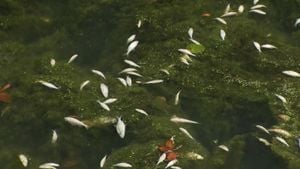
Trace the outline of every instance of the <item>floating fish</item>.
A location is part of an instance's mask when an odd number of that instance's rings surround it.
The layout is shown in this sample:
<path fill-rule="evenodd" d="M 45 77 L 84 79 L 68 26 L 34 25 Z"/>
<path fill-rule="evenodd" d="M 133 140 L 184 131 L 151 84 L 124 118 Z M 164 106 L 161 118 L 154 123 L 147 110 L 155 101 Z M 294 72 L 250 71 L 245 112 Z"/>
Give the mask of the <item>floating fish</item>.
<path fill-rule="evenodd" d="M 273 45 L 269 44 L 265 44 L 261 45 L 261 48 L 270 49 L 276 49 L 277 47 Z"/>
<path fill-rule="evenodd" d="M 227 22 L 222 18 L 217 17 L 217 18 L 214 19 L 225 25 L 227 25 Z"/>
<path fill-rule="evenodd" d="M 128 87 L 132 86 L 132 79 L 128 76 L 126 76 L 126 80 L 127 86 L 130 86 Z"/>
<path fill-rule="evenodd" d="M 132 167 L 132 165 L 128 163 L 124 162 L 122 162 L 120 163 L 115 164 L 112 166 L 117 167 L 130 168 Z"/>
<path fill-rule="evenodd" d="M 163 83 L 164 80 L 158 79 L 157 80 L 153 80 L 145 82 L 143 83 L 146 84 L 154 84 Z"/>
<path fill-rule="evenodd" d="M 108 111 L 110 111 L 110 109 L 108 105 L 104 103 L 99 100 L 97 100 L 97 103 L 104 109 Z"/>
<path fill-rule="evenodd" d="M 266 15 L 266 12 L 263 11 L 258 9 L 253 9 L 248 12 L 252 13 L 255 13 L 263 15 Z"/>
<path fill-rule="evenodd" d="M 105 79 L 106 79 L 105 75 L 100 71 L 98 70 L 92 69 L 94 70 L 90 70 L 95 74 L 98 75 Z"/>
<path fill-rule="evenodd" d="M 173 159 L 175 160 L 170 161 L 165 168 L 168 168 L 174 165 L 174 164 L 178 162 L 178 160 L 177 159 Z"/>
<path fill-rule="evenodd" d="M 180 132 L 181 131 L 187 136 L 193 140 L 194 140 L 194 139 L 190 133 L 184 128 L 179 128 Z"/>
<path fill-rule="evenodd" d="M 270 141 L 265 140 L 267 139 L 257 137 L 258 141 L 259 141 L 266 145 L 266 146 L 270 146 L 272 144 L 268 142 Z"/>
<path fill-rule="evenodd" d="M 39 80 L 36 82 L 40 83 L 45 86 L 49 88 L 58 90 L 60 88 L 58 87 L 57 86 L 53 84 L 42 80 Z"/>
<path fill-rule="evenodd" d="M 253 41 L 253 43 L 256 49 L 261 53 L 262 52 L 261 49 L 261 45 L 257 42 Z"/>
<path fill-rule="evenodd" d="M 118 77 L 120 78 L 116 78 L 122 83 L 122 85 L 126 87 L 127 85 L 127 83 L 125 79 Z"/>
<path fill-rule="evenodd" d="M 297 27 L 300 23 L 300 18 L 298 18 L 295 22 L 294 26 Z"/>
<path fill-rule="evenodd" d="M 290 145 L 286 142 L 287 141 L 282 138 L 278 136 L 274 137 L 281 143 L 287 146 L 288 148 L 289 146 Z"/>
<path fill-rule="evenodd" d="M 225 40 L 226 34 L 224 30 L 222 28 L 220 31 L 220 36 L 223 41 Z"/>
<path fill-rule="evenodd" d="M 107 85 L 106 85 L 103 83 L 101 83 L 100 86 L 101 92 L 104 97 L 107 98 L 108 96 L 109 91 Z"/>
<path fill-rule="evenodd" d="M 270 134 L 270 133 L 266 128 L 261 125 L 256 125 L 255 127 L 268 134 Z"/>
<path fill-rule="evenodd" d="M 176 94 L 175 96 L 174 105 L 178 105 L 179 101 L 179 95 L 180 97 L 181 90 L 179 90 Z"/>
<path fill-rule="evenodd" d="M 190 39 L 193 39 L 193 32 L 194 32 L 193 28 L 189 28 L 188 33 Z"/>
<path fill-rule="evenodd" d="M 187 119 L 178 117 L 174 115 L 174 116 L 171 117 L 170 121 L 177 123 L 188 123 L 195 124 L 199 124 L 199 122 L 194 121 Z"/>
<path fill-rule="evenodd" d="M 119 71 L 119 74 L 130 72 L 134 72 L 138 70 L 134 68 L 127 68 L 123 69 L 120 73 Z"/>
<path fill-rule="evenodd" d="M 102 103 L 106 104 L 110 104 L 115 102 L 116 100 L 117 102 L 117 98 L 110 98 L 106 100 Z"/>
<path fill-rule="evenodd" d="M 73 54 L 75 55 L 72 55 L 68 62 L 68 64 L 69 64 L 75 60 L 78 56 L 78 54 Z"/>
<path fill-rule="evenodd" d="M 18 155 L 19 159 L 24 167 L 27 167 L 28 165 L 28 159 L 24 154 L 20 154 Z"/>
<path fill-rule="evenodd" d="M 115 125 L 117 133 L 118 133 L 121 138 L 124 138 L 125 136 L 126 125 L 125 124 L 121 119 L 121 117 L 118 117 L 117 120 L 117 124 Z"/>
<path fill-rule="evenodd" d="M 226 17 L 235 16 L 239 13 L 235 12 L 229 12 L 224 14 L 220 17 Z"/>
<path fill-rule="evenodd" d="M 193 160 L 203 160 L 204 158 L 204 157 L 197 153 L 193 152 L 189 152 L 185 155 L 187 155 L 187 157 Z"/>
<path fill-rule="evenodd" d="M 137 46 L 139 42 L 140 41 L 134 41 L 130 43 L 127 50 L 126 55 L 128 56 Z"/>
<path fill-rule="evenodd" d="M 276 97 L 284 103 L 286 104 L 287 102 L 286 98 L 281 95 L 277 94 L 275 94 Z"/>
<path fill-rule="evenodd" d="M 223 145 L 220 145 L 217 147 L 227 152 L 229 151 L 229 148 L 227 146 Z"/>
<path fill-rule="evenodd" d="M 136 111 L 147 116 L 148 116 L 148 113 L 145 111 L 141 109 L 136 108 L 135 111 Z"/>
<path fill-rule="evenodd" d="M 88 128 L 88 126 L 81 121 L 79 121 L 79 120 L 72 117 L 64 117 L 64 120 L 70 124 L 74 126 L 85 127 L 87 130 Z"/>
<path fill-rule="evenodd" d="M 136 35 L 134 34 L 132 35 L 127 39 L 127 43 L 129 43 L 133 41 L 135 39 Z"/>
<path fill-rule="evenodd" d="M 283 129 L 277 128 L 270 128 L 272 129 L 268 129 L 268 131 L 276 133 L 287 138 L 291 137 L 293 135 L 291 134 L 287 131 Z"/>
<path fill-rule="evenodd" d="M 256 5 L 259 1 L 260 0 L 253 0 L 253 4 Z"/>
<path fill-rule="evenodd" d="M 252 6 L 250 9 L 252 10 L 262 8 L 266 8 L 266 6 L 261 4 L 257 4 L 259 5 Z"/>
<path fill-rule="evenodd" d="M 289 76 L 294 77 L 300 77 L 300 74 L 297 72 L 290 70 L 286 70 L 288 71 L 283 71 L 282 73 Z"/>
<path fill-rule="evenodd" d="M 166 159 L 166 153 L 163 153 L 159 158 L 157 164 L 155 165 L 158 165 Z"/>
<path fill-rule="evenodd" d="M 142 21 L 140 19 L 137 24 L 137 27 L 140 28 L 142 24 Z"/>
<path fill-rule="evenodd" d="M 158 71 L 160 71 L 166 74 L 166 75 L 170 75 L 170 72 L 166 69 L 161 69 Z"/>
<path fill-rule="evenodd" d="M 238 8 L 238 13 L 240 13 L 240 14 L 244 12 L 244 5 L 240 5 Z"/>
<path fill-rule="evenodd" d="M 50 64 L 53 68 L 54 67 L 56 63 L 55 59 L 51 58 L 50 60 Z"/>
<path fill-rule="evenodd" d="M 131 66 L 135 67 L 140 68 L 141 66 L 130 60 L 125 59 L 124 62 Z"/>
<path fill-rule="evenodd" d="M 80 86 L 80 91 L 82 91 L 85 86 L 91 82 L 89 80 L 85 80 L 87 81 L 82 82 Z"/>
<path fill-rule="evenodd" d="M 126 74 L 135 76 L 140 77 L 144 77 L 142 75 L 136 72 L 125 72 Z"/>
<path fill-rule="evenodd" d="M 54 144 L 57 142 L 58 136 L 56 131 L 54 130 L 52 130 L 52 134 L 51 143 Z"/>
<path fill-rule="evenodd" d="M 190 51 L 191 50 L 186 49 L 178 49 L 178 51 L 184 54 L 192 56 L 197 56 Z"/>
<path fill-rule="evenodd" d="M 106 155 L 101 159 L 100 164 L 100 168 L 103 168 L 106 161 L 107 155 Z"/>

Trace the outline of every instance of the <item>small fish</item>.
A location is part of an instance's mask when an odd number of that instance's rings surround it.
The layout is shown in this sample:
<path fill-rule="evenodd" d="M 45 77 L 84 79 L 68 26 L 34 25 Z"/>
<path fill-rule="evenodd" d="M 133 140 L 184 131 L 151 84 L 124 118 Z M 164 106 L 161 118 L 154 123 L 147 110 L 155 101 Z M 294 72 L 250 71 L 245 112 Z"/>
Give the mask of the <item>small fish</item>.
<path fill-rule="evenodd" d="M 193 160 L 202 160 L 205 158 L 199 154 L 198 154 L 194 152 L 188 152 L 187 155 L 187 157 Z"/>
<path fill-rule="evenodd" d="M 159 79 L 155 80 L 153 80 L 145 82 L 143 83 L 146 84 L 154 84 L 163 83 L 163 80 Z"/>
<path fill-rule="evenodd" d="M 122 85 L 126 87 L 127 85 L 127 83 L 125 79 L 118 77 L 120 78 L 116 78 L 122 83 Z"/>
<path fill-rule="evenodd" d="M 131 66 L 135 67 L 140 68 L 141 66 L 130 60 L 125 59 L 124 62 Z"/>
<path fill-rule="evenodd" d="M 268 134 L 270 134 L 270 133 L 266 128 L 261 125 L 256 125 L 255 127 Z"/>
<path fill-rule="evenodd" d="M 285 104 L 287 103 L 287 102 L 286 98 L 281 95 L 277 94 L 274 95 Z"/>
<path fill-rule="evenodd" d="M 28 165 L 28 159 L 24 154 L 20 154 L 18 155 L 19 159 L 24 167 L 27 167 Z"/>
<path fill-rule="evenodd" d="M 253 41 L 253 43 L 256 49 L 261 53 L 262 52 L 261 49 L 261 45 L 257 42 Z"/>
<path fill-rule="evenodd" d="M 219 145 L 218 147 L 223 150 L 227 152 L 229 151 L 229 148 L 227 146 L 223 145 Z"/>
<path fill-rule="evenodd" d="M 105 75 L 104 75 L 101 71 L 93 69 L 94 70 L 91 70 L 93 73 L 100 76 L 104 79 L 106 79 Z"/>
<path fill-rule="evenodd" d="M 244 12 L 244 5 L 240 5 L 238 8 L 238 13 L 240 13 L 240 14 Z"/>
<path fill-rule="evenodd" d="M 184 54 L 192 56 L 197 56 L 190 51 L 191 50 L 186 49 L 178 49 L 178 51 Z"/>
<path fill-rule="evenodd" d="M 178 117 L 174 115 L 174 116 L 171 117 L 170 121 L 177 123 L 188 123 L 195 124 L 199 124 L 199 122 L 194 121 L 187 119 Z"/>
<path fill-rule="evenodd" d="M 51 58 L 50 60 L 50 64 L 53 68 L 54 67 L 56 63 L 55 59 Z"/>
<path fill-rule="evenodd" d="M 258 9 L 254 9 L 249 11 L 251 13 L 255 13 L 263 15 L 266 15 L 266 12 L 263 11 Z"/>
<path fill-rule="evenodd" d="M 140 41 L 134 41 L 130 43 L 127 50 L 126 55 L 128 56 L 137 46 L 139 42 Z"/>
<path fill-rule="evenodd" d="M 116 129 L 117 132 L 122 139 L 125 137 L 126 125 L 125 124 L 121 119 L 121 117 L 117 117 L 117 124 L 115 125 Z"/>
<path fill-rule="evenodd" d="M 220 31 L 220 36 L 223 41 L 225 40 L 226 34 L 224 30 L 222 28 Z"/>
<path fill-rule="evenodd" d="M 293 135 L 291 134 L 287 131 L 283 129 L 277 128 L 270 128 L 272 129 L 268 129 L 268 131 L 276 133 L 281 135 L 287 138 L 291 137 Z"/>
<path fill-rule="evenodd" d="M 266 145 L 266 146 L 270 146 L 272 144 L 268 142 L 270 141 L 265 140 L 267 139 L 257 137 L 258 141 L 259 141 Z"/>
<path fill-rule="evenodd" d="M 122 162 L 120 163 L 115 164 L 112 166 L 117 167 L 130 168 L 132 167 L 132 165 L 128 163 L 124 162 Z"/>
<path fill-rule="evenodd" d="M 170 161 L 165 168 L 168 168 L 174 165 L 174 164 L 178 162 L 178 160 L 177 159 L 173 159 L 175 160 Z"/>
<path fill-rule="evenodd" d="M 127 43 L 129 43 L 133 41 L 135 39 L 136 35 L 134 34 L 132 35 L 127 39 Z"/>
<path fill-rule="evenodd" d="M 101 159 L 100 164 L 100 168 L 103 168 L 106 161 L 107 155 L 106 155 Z"/>
<path fill-rule="evenodd" d="M 97 100 L 97 103 L 104 109 L 108 111 L 110 111 L 110 109 L 108 105 L 104 103 L 99 100 Z"/>
<path fill-rule="evenodd" d="M 141 109 L 136 108 L 135 111 L 136 111 L 147 116 L 148 116 L 148 113 L 145 111 Z"/>
<path fill-rule="evenodd" d="M 227 25 L 227 22 L 222 18 L 218 17 L 214 19 L 225 25 Z"/>
<path fill-rule="evenodd" d="M 68 64 L 69 64 L 75 60 L 78 56 L 78 54 L 74 54 L 73 57 L 72 55 L 68 62 Z"/>
<path fill-rule="evenodd" d="M 110 98 L 108 99 L 107 99 L 102 103 L 106 104 L 110 104 L 115 102 L 116 100 L 117 102 L 117 98 Z"/>
<path fill-rule="evenodd" d="M 142 75 L 136 72 L 125 72 L 126 74 L 135 76 L 140 77 L 144 77 Z"/>
<path fill-rule="evenodd" d="M 256 5 L 259 1 L 260 0 L 253 0 L 253 4 Z"/>
<path fill-rule="evenodd" d="M 109 91 L 107 85 L 106 85 L 103 83 L 101 83 L 100 86 L 101 92 L 104 97 L 107 98 L 108 96 Z"/>
<path fill-rule="evenodd" d="M 178 105 L 179 101 L 179 95 L 180 97 L 181 90 L 179 90 L 176 94 L 175 96 L 174 105 Z"/>
<path fill-rule="evenodd" d="M 87 81 L 82 82 L 80 86 L 80 91 L 82 91 L 85 86 L 91 82 L 89 80 L 85 80 Z"/>
<path fill-rule="evenodd" d="M 231 8 L 230 4 L 227 4 L 226 9 L 225 7 L 224 14 L 225 14 L 230 12 Z"/>
<path fill-rule="evenodd" d="M 64 120 L 70 124 L 74 126 L 85 127 L 87 130 L 88 128 L 88 126 L 81 121 L 79 121 L 79 120 L 72 117 L 64 117 Z"/>
<path fill-rule="evenodd" d="M 58 87 L 57 86 L 53 84 L 42 80 L 39 80 L 36 82 L 40 83 L 45 86 L 49 88 L 58 90 L 60 88 Z"/>
<path fill-rule="evenodd" d="M 56 131 L 54 130 L 52 130 L 52 134 L 51 143 L 54 144 L 57 142 L 58 136 Z"/>
<path fill-rule="evenodd" d="M 298 18 L 295 22 L 294 26 L 297 27 L 300 23 L 300 18 Z"/>
<path fill-rule="evenodd" d="M 163 153 L 159 158 L 157 164 L 155 165 L 158 165 L 166 159 L 166 153 Z"/>
<path fill-rule="evenodd" d="M 270 49 L 276 49 L 277 47 L 273 45 L 269 44 L 265 44 L 261 45 L 261 48 Z"/>
<path fill-rule="evenodd" d="M 130 86 L 128 87 L 132 86 L 132 79 L 128 76 L 126 76 L 126 80 L 127 86 Z"/>
<path fill-rule="evenodd" d="M 257 4 L 259 5 L 252 6 L 250 9 L 252 10 L 262 8 L 266 8 L 266 6 L 261 4 Z"/>
<path fill-rule="evenodd" d="M 229 12 L 224 14 L 220 17 L 226 17 L 235 16 L 239 13 L 235 12 Z"/>
<path fill-rule="evenodd" d="M 142 24 L 142 21 L 140 19 L 137 24 L 137 27 L 140 28 Z"/>
<path fill-rule="evenodd" d="M 193 39 L 193 32 L 194 32 L 193 28 L 189 28 L 188 33 L 190 39 Z"/>
<path fill-rule="evenodd" d="M 170 75 L 170 72 L 166 69 L 161 69 L 158 71 L 165 73 L 166 75 Z"/>
<path fill-rule="evenodd" d="M 274 137 L 281 143 L 287 146 L 288 148 L 289 146 L 290 145 L 286 142 L 287 141 L 282 138 L 278 136 Z"/>
<path fill-rule="evenodd" d="M 179 128 L 180 130 L 181 131 L 187 136 L 193 140 L 194 140 L 194 139 L 190 133 L 184 128 Z"/>
<path fill-rule="evenodd" d="M 134 72 L 138 70 L 134 68 L 127 68 L 123 69 L 120 73 L 119 71 L 119 74 L 130 72 Z"/>
<path fill-rule="evenodd" d="M 294 77 L 300 77 L 300 74 L 297 72 L 290 70 L 286 70 L 288 71 L 283 71 L 282 73 L 289 76 Z"/>

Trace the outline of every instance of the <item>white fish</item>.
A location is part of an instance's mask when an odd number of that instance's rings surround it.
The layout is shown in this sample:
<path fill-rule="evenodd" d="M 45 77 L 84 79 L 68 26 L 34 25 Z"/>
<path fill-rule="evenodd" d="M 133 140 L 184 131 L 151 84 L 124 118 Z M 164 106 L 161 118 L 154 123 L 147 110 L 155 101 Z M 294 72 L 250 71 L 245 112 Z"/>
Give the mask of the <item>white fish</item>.
<path fill-rule="evenodd" d="M 100 86 L 101 91 L 103 96 L 106 98 L 108 97 L 109 90 L 108 89 L 107 85 L 106 85 L 103 83 L 101 83 Z"/>
<path fill-rule="evenodd" d="M 253 41 L 253 43 L 256 49 L 261 53 L 262 52 L 261 49 L 261 45 L 257 42 Z"/>
<path fill-rule="evenodd" d="M 190 41 L 197 45 L 198 45 L 202 44 L 194 39 L 189 39 Z"/>
<path fill-rule="evenodd" d="M 127 49 L 126 55 L 128 56 L 137 46 L 139 42 L 140 41 L 134 41 L 130 43 Z"/>
<path fill-rule="evenodd" d="M 218 147 L 223 150 L 227 152 L 229 151 L 229 148 L 227 146 L 223 145 L 219 145 Z"/>
<path fill-rule="evenodd" d="M 258 141 L 259 141 L 266 145 L 266 146 L 270 146 L 271 144 L 270 145 L 269 141 L 265 140 L 267 139 L 257 137 Z"/>
<path fill-rule="evenodd" d="M 194 121 L 187 119 L 178 117 L 174 115 L 174 116 L 171 117 L 170 121 L 177 123 L 188 123 L 195 124 L 199 124 L 199 122 Z"/>
<path fill-rule="evenodd" d="M 58 87 L 57 86 L 53 84 L 42 80 L 39 80 L 36 82 L 40 83 L 45 86 L 49 88 L 58 90 L 60 88 Z"/>
<path fill-rule="evenodd" d="M 298 18 L 295 22 L 294 26 L 297 27 L 300 23 L 300 18 Z"/>
<path fill-rule="evenodd" d="M 225 25 L 227 25 L 227 22 L 222 18 L 218 17 L 214 19 Z"/>
<path fill-rule="evenodd" d="M 160 71 L 166 74 L 166 75 L 170 75 L 170 72 L 166 69 L 161 69 L 158 71 Z"/>
<path fill-rule="evenodd" d="M 155 80 L 153 80 L 145 82 L 143 83 L 146 84 L 154 84 L 163 83 L 163 80 L 159 79 Z"/>
<path fill-rule="evenodd" d="M 116 78 L 122 83 L 122 85 L 126 87 L 127 85 L 127 83 L 125 79 L 118 77 L 120 78 Z"/>
<path fill-rule="evenodd" d="M 54 67 L 56 63 L 55 59 L 51 58 L 50 60 L 50 64 L 53 68 Z"/>
<path fill-rule="evenodd" d="M 110 111 L 110 109 L 108 105 L 104 103 L 99 100 L 97 100 L 97 104 L 98 102 L 100 106 L 104 109 L 108 111 Z"/>
<path fill-rule="evenodd" d="M 130 168 L 132 167 L 132 165 L 128 163 L 124 162 L 122 162 L 120 163 L 115 164 L 112 166 L 117 167 Z"/>
<path fill-rule="evenodd" d="M 52 130 L 52 134 L 51 143 L 54 144 L 57 142 L 58 136 L 56 131 L 54 130 Z"/>
<path fill-rule="evenodd" d="M 225 40 L 226 34 L 224 30 L 222 28 L 220 31 L 220 36 L 223 41 Z"/>
<path fill-rule="evenodd" d="M 73 57 L 72 55 L 68 62 L 68 64 L 69 64 L 75 60 L 78 56 L 78 54 L 74 54 Z"/>
<path fill-rule="evenodd" d="M 134 68 L 127 68 L 123 69 L 120 73 L 119 71 L 119 74 L 130 72 L 134 72 L 138 70 Z"/>
<path fill-rule="evenodd" d="M 125 72 L 126 74 L 135 76 L 140 77 L 144 77 L 142 75 L 136 72 Z"/>
<path fill-rule="evenodd" d="M 266 12 L 258 9 L 254 9 L 249 11 L 251 13 L 255 13 L 263 15 L 266 15 Z"/>
<path fill-rule="evenodd" d="M 110 104 L 115 102 L 116 100 L 117 102 L 117 98 L 110 98 L 108 99 L 107 99 L 102 103 L 106 104 Z"/>
<path fill-rule="evenodd" d="M 286 140 L 278 136 L 274 137 L 280 142 L 288 147 L 289 147 L 289 145 L 286 141 Z"/>
<path fill-rule="evenodd" d="M 180 97 L 181 90 L 179 90 L 176 94 L 175 96 L 174 105 L 178 105 L 179 101 L 179 95 Z"/>
<path fill-rule="evenodd" d="M 24 154 L 20 154 L 18 155 L 19 159 L 24 167 L 27 167 L 28 165 L 28 159 Z"/>
<path fill-rule="evenodd" d="M 266 128 L 261 125 L 256 125 L 255 127 L 268 134 L 270 134 L 270 133 Z"/>
<path fill-rule="evenodd" d="M 205 158 L 199 154 L 198 154 L 194 152 L 188 152 L 187 155 L 187 157 L 193 160 L 202 160 Z"/>
<path fill-rule="evenodd" d="M 190 51 L 191 50 L 186 49 L 178 49 L 178 51 L 184 54 L 192 56 L 197 56 Z"/>
<path fill-rule="evenodd" d="M 281 95 L 277 94 L 275 94 L 276 97 L 284 103 L 286 104 L 287 102 L 286 98 Z"/>
<path fill-rule="evenodd" d="M 253 4 L 256 5 L 259 1 L 260 0 L 253 0 Z"/>
<path fill-rule="evenodd" d="M 148 113 L 144 110 L 136 108 L 135 111 L 136 111 L 147 116 L 148 116 Z"/>
<path fill-rule="evenodd" d="M 140 68 L 141 66 L 130 60 L 125 59 L 124 62 L 131 66 L 135 67 Z"/>
<path fill-rule="evenodd" d="M 225 7 L 224 14 L 225 14 L 230 12 L 231 8 L 230 4 L 227 4 L 226 9 Z"/>
<path fill-rule="evenodd" d="M 158 165 L 166 159 L 166 153 L 163 153 L 159 158 L 157 164 L 155 165 Z"/>
<path fill-rule="evenodd" d="M 190 39 L 193 39 L 193 32 L 194 32 L 193 28 L 189 28 L 188 33 Z"/>
<path fill-rule="evenodd" d="M 184 128 L 179 128 L 180 130 L 181 131 L 187 136 L 193 140 L 194 140 L 194 139 L 190 133 Z"/>
<path fill-rule="evenodd" d="M 238 8 L 238 13 L 240 13 L 240 14 L 244 12 L 244 5 L 240 5 Z"/>
<path fill-rule="evenodd" d="M 174 164 L 178 162 L 178 160 L 177 159 L 173 159 L 175 160 L 170 161 L 165 168 L 168 168 L 174 165 Z"/>
<path fill-rule="evenodd" d="M 272 49 L 276 49 L 277 47 L 273 45 L 269 44 L 265 44 L 261 45 L 261 48 Z"/>
<path fill-rule="evenodd" d="M 290 70 L 286 70 L 288 71 L 283 71 L 282 73 L 289 76 L 294 77 L 300 77 L 300 74 L 297 72 Z"/>
<path fill-rule="evenodd" d="M 220 17 L 224 17 L 235 16 L 239 13 L 236 12 L 229 12 L 224 14 Z"/>
<path fill-rule="evenodd" d="M 142 21 L 140 19 L 137 24 L 137 27 L 140 28 L 142 24 Z"/>
<path fill-rule="evenodd" d="M 98 70 L 92 69 L 94 70 L 90 70 L 95 74 L 98 75 L 105 79 L 106 79 L 105 75 L 100 71 Z"/>
<path fill-rule="evenodd" d="M 115 125 L 117 133 L 118 133 L 121 138 L 124 138 L 125 137 L 126 127 L 125 123 L 121 120 L 121 117 L 117 117 L 117 124 Z"/>
<path fill-rule="evenodd" d="M 128 87 L 132 86 L 132 79 L 128 76 L 126 76 L 126 80 L 127 86 L 130 86 Z"/>
<path fill-rule="evenodd" d="M 64 117 L 64 120 L 70 124 L 74 126 L 85 127 L 87 130 L 88 128 L 88 126 L 81 121 L 72 117 Z"/>
<path fill-rule="evenodd" d="M 261 4 L 259 4 L 254 6 L 253 6 L 249 9 L 252 9 L 253 11 L 253 9 L 266 8 L 266 6 Z"/>
<path fill-rule="evenodd" d="M 135 39 L 136 35 L 134 34 L 132 35 L 127 39 L 127 43 L 129 43 L 133 41 Z"/>
<path fill-rule="evenodd" d="M 100 164 L 100 168 L 103 168 L 106 161 L 107 155 L 106 155 L 101 159 Z"/>
<path fill-rule="evenodd" d="M 89 80 L 85 80 L 87 81 L 82 82 L 80 86 L 80 91 L 82 91 L 85 86 L 91 82 Z"/>

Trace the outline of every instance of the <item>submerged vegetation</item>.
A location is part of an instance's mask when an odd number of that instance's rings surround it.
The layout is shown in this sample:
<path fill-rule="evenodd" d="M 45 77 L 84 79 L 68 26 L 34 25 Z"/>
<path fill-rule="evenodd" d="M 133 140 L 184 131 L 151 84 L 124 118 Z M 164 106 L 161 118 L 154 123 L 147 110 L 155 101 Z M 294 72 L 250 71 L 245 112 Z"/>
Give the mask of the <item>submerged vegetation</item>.
<path fill-rule="evenodd" d="M 48 161 L 60 163 L 61 168 L 76 169 L 99 168 L 99 162 L 103 156 L 108 155 L 104 168 L 110 168 L 114 164 L 121 162 L 128 162 L 135 168 L 165 168 L 167 161 L 155 166 L 161 153 L 158 148 L 173 136 L 178 147 L 177 165 L 183 168 L 212 169 L 298 169 L 300 165 L 300 154 L 296 139 L 300 134 L 300 103 L 299 78 L 288 77 L 280 72 L 287 70 L 300 71 L 300 27 L 294 27 L 295 20 L 300 17 L 300 0 L 261 0 L 267 7 L 265 16 L 254 14 L 246 11 L 253 5 L 252 1 L 168 0 L 93 0 L 88 2 L 81 0 L 68 0 L 63 3 L 58 0 L 44 0 L 35 2 L 12 0 L 1 0 L 0 5 L 0 85 L 12 84 L 8 92 L 10 96 L 9 103 L 0 102 L 0 164 L 2 168 L 11 169 L 23 167 L 17 156 L 24 153 L 29 159 L 28 168 L 36 168 L 41 164 Z M 134 82 L 132 87 L 124 87 L 117 79 L 121 70 L 128 67 L 123 61 L 125 59 L 133 60 L 141 66 L 140 72 L 144 78 L 132 77 Z M 235 11 L 241 3 L 246 7 L 245 13 L 226 19 L 228 25 L 224 25 L 212 18 L 220 16 L 229 2 Z M 281 128 L 291 133 L 291 137 L 280 136 L 288 142 L 289 148 L 277 140 L 273 132 L 270 136 L 254 126 L 261 125 L 267 128 Z M 105 83 L 109 88 L 109 96 L 118 100 L 110 105 L 110 111 L 104 110 L 95 100 L 106 100 L 101 94 L 99 83 Z M 140 45 L 126 58 L 126 39 L 135 33 Z M 89 129 L 74 127 L 63 121 L 66 116 L 76 117 L 90 126 Z M 188 66 L 180 61 L 181 53 L 176 50 L 186 48 L 196 55 Z M 124 139 L 120 138 L 115 130 L 115 120 L 121 116 L 126 125 L 126 134 Z M 277 49 L 258 52 L 253 45 L 253 41 L 275 45 Z M 201 124 L 184 124 L 174 123 L 169 120 L 174 115 L 194 120 Z M 59 85 L 59 90 L 50 89 L 36 82 L 42 80 Z M 155 79 L 163 79 L 164 83 L 147 85 L 134 83 L 137 81 L 149 81 Z M 187 32 L 191 26 L 194 30 L 194 38 L 202 44 L 197 45 L 189 40 Z M 52 130 L 56 130 L 59 138 L 55 144 L 51 144 Z M 106 75 L 104 79 L 92 73 L 92 69 L 100 70 Z M 191 139 L 178 129 L 183 126 L 196 140 Z M 226 30 L 226 38 L 223 42 L 219 35 L 220 28 Z M 179 104 L 174 106 L 175 94 L 181 90 Z M 79 58 L 67 65 L 68 58 L 77 53 Z M 135 112 L 136 108 L 146 110 L 149 116 Z M 264 138 L 272 145 L 266 146 L 256 138 Z M 288 101 L 284 104 L 275 94 L 283 95 Z M 87 80 L 91 82 L 80 91 L 80 84 Z M 198 159 L 191 156 L 191 152 L 201 155 L 204 159 Z M 217 147 L 224 144 L 229 148 L 229 152 Z M 50 65 L 50 58 L 57 60 L 55 66 Z M 142 21 L 142 28 L 137 28 L 138 19 Z M 166 69 L 171 75 L 164 74 L 160 69 Z"/>

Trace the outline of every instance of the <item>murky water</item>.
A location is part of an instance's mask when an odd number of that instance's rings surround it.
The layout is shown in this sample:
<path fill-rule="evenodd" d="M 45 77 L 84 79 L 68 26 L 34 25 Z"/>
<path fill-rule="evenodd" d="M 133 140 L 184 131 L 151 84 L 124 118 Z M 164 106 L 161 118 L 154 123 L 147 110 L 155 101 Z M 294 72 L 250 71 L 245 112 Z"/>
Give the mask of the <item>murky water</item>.
<path fill-rule="evenodd" d="M 175 135 L 175 147 L 178 161 L 176 165 L 182 168 L 213 169 L 296 169 L 300 168 L 299 151 L 295 140 L 300 135 L 299 116 L 300 105 L 299 78 L 285 75 L 281 71 L 290 70 L 300 73 L 300 23 L 296 28 L 295 23 L 300 16 L 300 2 L 296 0 L 275 1 L 261 0 L 257 4 L 266 5 L 257 12 L 248 12 L 254 3 L 250 0 L 237 1 L 181 0 L 111 0 L 85 1 L 77 0 L 63 1 L 33 1 L 1 0 L 0 5 L 0 86 L 11 84 L 9 88 L 0 91 L 0 166 L 4 169 L 24 168 L 18 156 L 23 153 L 29 160 L 27 168 L 33 169 L 46 162 L 54 162 L 60 164 L 60 169 L 88 169 L 99 168 L 101 158 L 108 155 L 104 168 L 117 168 L 112 166 L 117 163 L 126 162 L 138 169 L 165 168 L 168 159 L 156 166 L 158 158 L 162 154 L 157 147 L 163 146 L 168 139 Z M 100 83 L 106 84 L 109 89 L 109 98 L 118 98 L 116 102 L 108 104 L 110 111 L 103 109 L 95 100 L 103 102 L 105 98 L 101 95 Z M 240 5 L 244 5 L 244 11 L 234 16 L 224 18 L 226 25 L 219 22 L 214 18 L 221 16 L 229 2 L 231 7 L 230 12 L 236 12 Z M 142 77 L 131 75 L 119 74 L 124 68 L 133 67 L 125 63 L 123 59 L 129 59 L 142 66 L 136 70 Z M 123 140 L 116 131 L 115 125 L 116 117 L 121 117 L 126 125 L 126 134 Z M 137 46 L 128 56 L 124 55 L 129 45 L 125 42 L 134 33 L 139 42 Z M 254 125 L 261 125 L 267 128 L 281 128 L 292 136 L 277 133 L 266 134 Z M 88 125 L 88 129 L 71 125 L 63 119 L 68 116 L 73 117 Z M 174 123 L 169 120 L 174 115 L 199 122 L 199 124 Z M 270 44 L 278 47 L 274 49 L 262 48 L 260 53 L 254 46 L 253 41 L 263 44 Z M 124 87 L 117 78 L 132 77 L 132 87 Z M 197 56 L 188 58 L 177 50 L 186 48 Z M 42 80 L 58 86 L 58 91 L 42 85 L 38 80 Z M 189 40 L 188 29 L 193 28 L 193 39 L 201 43 L 196 44 Z M 162 79 L 164 83 L 154 84 L 142 84 L 146 81 Z M 105 75 L 105 79 L 91 72 L 92 68 L 99 70 Z M 58 133 L 57 143 L 51 143 L 53 129 Z M 194 141 L 178 129 L 183 127 L 192 135 Z M 177 91 L 181 91 L 178 105 L 173 105 Z M 201 155 L 204 159 L 196 159 L 190 156 L 191 152 Z M 68 65 L 67 62 L 73 54 L 78 54 L 77 58 Z M 225 41 L 221 40 L 220 29 L 226 32 Z M 80 85 L 87 80 L 91 82 L 80 91 Z M 145 110 L 149 116 L 136 112 L 136 108 Z M 274 95 L 278 94 L 286 98 L 286 104 Z M 283 138 L 289 147 L 277 140 L 276 136 Z M 262 138 L 269 142 L 268 147 L 257 139 Z M 228 152 L 221 149 L 220 144 L 229 148 Z M 56 64 L 51 66 L 50 59 L 55 59 Z M 257 14 L 262 11 L 267 15 Z M 141 20 L 141 27 L 136 26 Z"/>

